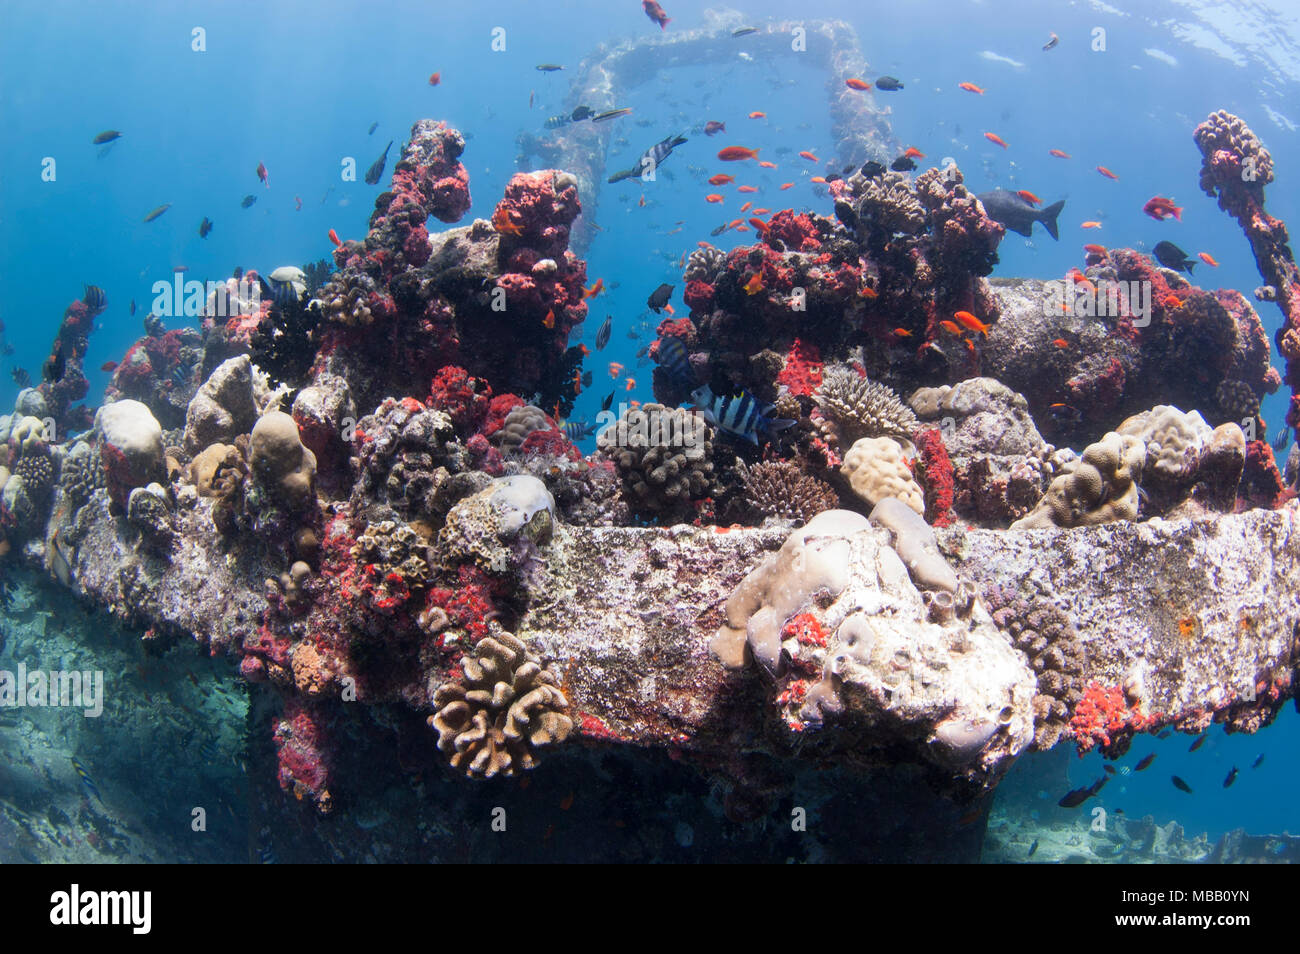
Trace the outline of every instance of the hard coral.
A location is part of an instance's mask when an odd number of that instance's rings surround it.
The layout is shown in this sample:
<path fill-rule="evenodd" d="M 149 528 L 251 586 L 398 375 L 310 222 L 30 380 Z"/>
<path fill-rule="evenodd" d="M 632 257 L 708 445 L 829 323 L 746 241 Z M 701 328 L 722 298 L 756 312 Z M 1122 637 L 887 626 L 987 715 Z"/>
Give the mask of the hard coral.
<path fill-rule="evenodd" d="M 918 424 L 915 413 L 905 405 L 896 393 L 882 383 L 870 381 L 846 365 L 832 365 L 825 373 L 819 390 L 815 396 L 822 409 L 837 424 L 842 445 L 846 447 L 862 437 L 895 436 L 909 441 Z"/>
<path fill-rule="evenodd" d="M 597 448 L 613 461 L 624 484 L 625 498 L 633 512 L 646 517 L 658 517 L 666 521 L 687 520 L 697 511 L 697 506 L 718 493 L 720 488 L 714 473 L 713 454 L 713 431 L 701 417 L 682 409 L 671 409 L 652 403 L 625 411 L 618 421 L 601 432 L 597 438 Z"/>
<path fill-rule="evenodd" d="M 450 764 L 474 778 L 492 778 L 499 774 L 512 775 L 536 766 L 537 748 L 564 741 L 573 730 L 573 721 L 567 713 L 568 701 L 558 687 L 558 673 L 512 634 L 500 631 L 479 641 L 473 656 L 464 658 L 464 680 L 444 684 L 435 693 L 433 702 L 438 711 L 427 721 L 438 732 L 438 749 L 450 756 Z"/>
<path fill-rule="evenodd" d="M 806 522 L 822 511 L 833 509 L 838 506 L 838 496 L 832 488 L 822 480 L 804 473 L 791 461 L 780 460 L 762 462 L 749 466 L 738 464 L 747 504 L 761 515 L 791 518 Z"/>

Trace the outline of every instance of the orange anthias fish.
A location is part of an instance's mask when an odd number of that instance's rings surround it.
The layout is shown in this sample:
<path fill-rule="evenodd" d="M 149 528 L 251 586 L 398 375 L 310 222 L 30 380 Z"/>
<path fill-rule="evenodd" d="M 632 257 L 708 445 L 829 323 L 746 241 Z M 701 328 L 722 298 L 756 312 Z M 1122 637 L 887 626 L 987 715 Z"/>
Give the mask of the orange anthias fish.
<path fill-rule="evenodd" d="M 1101 166 L 1097 166 L 1096 169 L 1099 173 L 1108 178 L 1114 180 L 1120 179 L 1117 175 L 1105 167 Z"/>
<path fill-rule="evenodd" d="M 705 197 L 707 202 L 717 204 L 725 201 L 725 197 L 719 194 L 710 194 Z"/>
<path fill-rule="evenodd" d="M 333 229 L 329 229 L 328 236 L 329 239 L 337 248 L 343 244 L 339 238 L 336 231 Z"/>
<path fill-rule="evenodd" d="M 925 158 L 925 154 L 915 147 L 909 147 L 903 153 L 903 158 Z"/>
<path fill-rule="evenodd" d="M 494 214 L 491 221 L 494 228 L 498 233 L 518 236 L 523 234 L 522 226 L 514 220 L 510 211 L 504 207 L 500 207 Z"/>
<path fill-rule="evenodd" d="M 912 337 L 912 333 L 908 330 L 902 327 L 893 328 L 893 333 L 896 337 L 903 338 Z"/>
<path fill-rule="evenodd" d="M 1059 149 L 1049 149 L 1049 155 L 1057 158 L 1061 158 L 1065 159 L 1072 158 L 1069 154 Z"/>
<path fill-rule="evenodd" d="M 643 10 L 650 19 L 661 27 L 661 30 L 665 29 L 670 19 L 656 0 L 642 0 Z"/>
<path fill-rule="evenodd" d="M 1102 227 L 1102 223 L 1094 220 L 1089 220 L 1081 223 L 1081 228 L 1088 229 L 1098 229 Z"/>
<path fill-rule="evenodd" d="M 1154 196 L 1143 205 L 1143 212 L 1159 222 L 1172 215 L 1176 220 L 1181 221 L 1182 207 L 1178 207 L 1174 204 L 1172 199 L 1158 196 Z"/>
<path fill-rule="evenodd" d="M 622 373 L 624 366 L 617 362 L 609 362 L 608 369 L 611 379 L 616 379 Z"/>
<path fill-rule="evenodd" d="M 748 185 L 742 185 L 737 187 L 737 191 L 743 193 L 755 193 L 760 190 L 756 187 Z"/>
<path fill-rule="evenodd" d="M 741 213 L 749 211 L 752 206 L 752 202 L 746 201 L 741 207 L 740 209 Z"/>
<path fill-rule="evenodd" d="M 962 331 L 961 327 L 953 321 L 948 320 L 944 320 L 939 322 L 940 327 L 952 334 L 957 335 L 961 335 Z"/>
<path fill-rule="evenodd" d="M 820 161 L 816 155 L 809 151 L 800 151 L 797 155 L 807 160 L 816 162 Z"/>
<path fill-rule="evenodd" d="M 1063 339 L 1058 338 L 1053 340 L 1051 344 L 1060 349 L 1065 349 L 1069 347 L 1069 342 Z"/>
<path fill-rule="evenodd" d="M 549 330 L 555 328 L 555 318 L 553 310 L 549 310 L 542 322 L 545 328 Z"/>
<path fill-rule="evenodd" d="M 983 137 L 1005 149 L 1008 148 L 1007 144 L 999 135 L 989 132 L 985 132 Z"/>
<path fill-rule="evenodd" d="M 740 232 L 747 232 L 751 229 L 746 225 L 742 224 L 734 227 L 734 230 Z"/>
<path fill-rule="evenodd" d="M 429 76 L 428 84 L 431 86 L 438 86 L 441 81 L 441 76 L 440 72 L 435 72 Z"/>
<path fill-rule="evenodd" d="M 846 86 L 854 90 L 863 91 L 871 88 L 871 84 L 860 79 L 856 78 L 850 78 L 845 81 Z"/>
<path fill-rule="evenodd" d="M 598 278 L 596 282 L 589 288 L 584 289 L 583 299 L 588 299 L 592 298 L 600 294 L 604 289 L 603 278 Z"/>
<path fill-rule="evenodd" d="M 766 208 L 758 208 L 753 210 L 755 215 L 766 215 L 770 213 L 770 210 Z"/>
<path fill-rule="evenodd" d="M 259 162 L 256 170 L 258 178 L 269 188 L 269 178 L 268 171 L 263 163 Z"/>
<path fill-rule="evenodd" d="M 972 83 L 966 82 L 958 83 L 960 89 L 982 95 L 984 94 L 985 90 Z"/>
<path fill-rule="evenodd" d="M 824 184 L 828 181 L 824 177 L 820 176 L 815 176 L 810 178 L 810 183 Z"/>
<path fill-rule="evenodd" d="M 743 224 L 743 220 L 739 218 L 729 223 L 728 228 L 733 229 L 737 228 Z"/>
<path fill-rule="evenodd" d="M 747 115 L 751 119 L 766 118 L 766 113 L 759 111 L 754 111 Z"/>
<path fill-rule="evenodd" d="M 644 194 L 639 197 L 638 204 L 639 207 L 645 207 L 646 203 Z"/>
<path fill-rule="evenodd" d="M 756 217 L 752 217 L 747 221 L 760 233 L 765 234 L 768 230 L 768 225 L 761 219 Z"/>
<path fill-rule="evenodd" d="M 724 174 L 716 174 L 708 179 L 708 184 L 716 186 L 733 183 L 735 180 L 735 176 Z"/>
<path fill-rule="evenodd" d="M 1041 205 L 1042 199 L 1027 190 L 1018 190 L 1016 194 L 1027 202 L 1036 205 Z"/>
<path fill-rule="evenodd" d="M 860 296 L 866 299 L 871 300 L 878 298 L 878 292 L 873 288 L 869 286 L 864 286 L 860 292 Z"/>
<path fill-rule="evenodd" d="M 957 311 L 954 315 L 960 325 L 968 330 L 977 332 L 987 337 L 988 331 L 991 326 L 981 321 L 975 316 L 967 311 Z"/>
<path fill-rule="evenodd" d="M 1084 244 L 1083 249 L 1087 252 L 1101 255 L 1105 255 L 1109 252 L 1105 247 L 1098 244 Z"/>
<path fill-rule="evenodd" d="M 781 185 L 780 188 L 781 191 L 787 190 L 793 187 L 796 184 L 792 182 L 788 182 Z"/>
<path fill-rule="evenodd" d="M 762 291 L 764 287 L 760 274 L 755 273 L 747 283 L 743 287 L 747 294 L 752 296 Z"/>
<path fill-rule="evenodd" d="M 630 391 L 634 390 L 637 386 L 634 378 L 630 377 L 626 379 L 626 385 L 625 390 Z"/>
<path fill-rule="evenodd" d="M 772 169 L 776 169 L 778 164 L 764 160 L 763 160 L 758 163 L 761 167 Z"/>
<path fill-rule="evenodd" d="M 739 146 L 728 146 L 719 151 L 717 158 L 722 161 L 737 161 L 751 159 L 757 159 L 760 149 L 750 149 Z"/>
<path fill-rule="evenodd" d="M 1208 253 L 1204 252 L 1198 252 L 1198 258 L 1206 264 L 1212 267 L 1218 267 L 1219 263 Z"/>

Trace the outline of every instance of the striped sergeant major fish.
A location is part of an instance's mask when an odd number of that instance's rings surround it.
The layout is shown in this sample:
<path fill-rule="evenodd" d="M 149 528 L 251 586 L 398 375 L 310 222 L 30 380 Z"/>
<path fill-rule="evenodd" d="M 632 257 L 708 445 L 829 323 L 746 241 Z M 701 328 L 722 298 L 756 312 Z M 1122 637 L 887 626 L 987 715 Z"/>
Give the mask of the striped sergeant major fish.
<path fill-rule="evenodd" d="M 714 395 L 707 383 L 692 393 L 692 400 L 702 412 L 706 421 L 728 435 L 749 441 L 758 446 L 760 434 L 764 437 L 795 425 L 796 421 L 788 419 L 778 419 L 770 417 L 772 406 L 763 406 L 749 393 L 742 390 L 738 395 L 721 397 Z"/>
<path fill-rule="evenodd" d="M 581 421 L 569 421 L 563 425 L 562 429 L 566 436 L 570 441 L 575 443 L 589 436 L 595 432 L 596 426 L 590 423 Z"/>
<path fill-rule="evenodd" d="M 689 362 L 689 356 L 686 348 L 680 338 L 667 336 L 661 339 L 656 355 L 657 362 L 673 380 L 680 384 L 689 385 L 694 382 L 694 374 Z"/>
<path fill-rule="evenodd" d="M 71 763 L 75 771 L 79 778 L 88 798 L 92 796 L 99 801 L 102 806 L 104 803 L 102 797 L 92 777 L 79 760 L 74 755 L 71 759 Z"/>
<path fill-rule="evenodd" d="M 607 179 L 608 183 L 614 183 L 625 179 L 647 175 L 660 166 L 668 157 L 676 146 L 683 144 L 687 141 L 686 137 L 674 134 L 657 143 L 645 152 L 631 169 L 619 171 Z"/>

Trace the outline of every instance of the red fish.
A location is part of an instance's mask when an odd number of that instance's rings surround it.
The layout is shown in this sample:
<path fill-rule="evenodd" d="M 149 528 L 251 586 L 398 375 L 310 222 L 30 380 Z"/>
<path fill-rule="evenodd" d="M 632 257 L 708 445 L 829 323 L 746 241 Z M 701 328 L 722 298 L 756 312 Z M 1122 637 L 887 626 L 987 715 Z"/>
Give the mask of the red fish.
<path fill-rule="evenodd" d="M 627 378 L 625 384 L 626 384 L 625 391 L 633 391 L 636 387 L 636 382 L 634 378 Z"/>
<path fill-rule="evenodd" d="M 725 201 L 725 197 L 719 194 L 710 194 L 705 197 L 707 202 L 712 203 L 721 203 Z"/>
<path fill-rule="evenodd" d="M 860 296 L 866 299 L 871 300 L 878 298 L 878 292 L 869 286 L 864 286 L 860 292 Z"/>
<path fill-rule="evenodd" d="M 1107 254 L 1107 250 L 1105 247 L 1098 244 L 1084 244 L 1083 249 L 1087 252 L 1102 255 Z"/>
<path fill-rule="evenodd" d="M 1049 149 L 1049 155 L 1057 158 L 1061 158 L 1065 159 L 1072 158 L 1069 154 L 1059 149 Z"/>
<path fill-rule="evenodd" d="M 737 192 L 746 193 L 755 193 L 759 190 L 755 187 L 748 185 L 742 185 L 737 188 Z"/>
<path fill-rule="evenodd" d="M 756 215 L 766 215 L 770 213 L 770 210 L 766 208 L 758 208 L 753 210 Z"/>
<path fill-rule="evenodd" d="M 756 149 L 750 149 L 739 146 L 728 146 L 718 152 L 717 159 L 724 161 L 737 161 L 751 159 L 756 159 L 760 150 Z"/>
<path fill-rule="evenodd" d="M 1005 149 L 1008 148 L 1007 143 L 1000 137 L 996 134 L 988 132 L 985 132 L 983 137 Z"/>
<path fill-rule="evenodd" d="M 762 168 L 776 169 L 777 165 L 774 163 L 769 161 L 763 160 L 758 163 Z"/>
<path fill-rule="evenodd" d="M 1056 347 L 1060 349 L 1065 349 L 1069 347 L 1069 342 L 1063 339 L 1057 338 L 1059 339 L 1054 339 L 1051 343 Z"/>
<path fill-rule="evenodd" d="M 944 320 L 939 322 L 940 327 L 952 334 L 956 335 L 960 335 L 962 331 L 961 327 L 953 321 L 948 320 Z"/>
<path fill-rule="evenodd" d="M 781 185 L 779 189 L 783 191 L 793 187 L 796 184 L 792 182 L 788 182 Z"/>
<path fill-rule="evenodd" d="M 958 83 L 960 89 L 982 95 L 986 92 L 981 88 L 972 83 L 966 82 Z"/>
<path fill-rule="evenodd" d="M 1017 193 L 1025 201 L 1035 205 L 1040 205 L 1043 200 L 1027 190 L 1018 190 Z"/>
<path fill-rule="evenodd" d="M 743 224 L 735 226 L 734 230 L 740 232 L 746 232 L 750 231 L 749 227 Z"/>
<path fill-rule="evenodd" d="M 759 111 L 754 111 L 747 115 L 751 119 L 766 118 L 766 113 Z"/>
<path fill-rule="evenodd" d="M 343 244 L 339 238 L 336 231 L 334 229 L 330 229 L 328 233 L 328 237 L 335 246 L 337 248 Z"/>
<path fill-rule="evenodd" d="M 612 379 L 617 379 L 623 370 L 624 366 L 617 362 L 610 362 L 608 368 L 609 373 Z"/>
<path fill-rule="evenodd" d="M 741 206 L 740 211 L 743 213 L 748 211 L 752 206 L 752 202 L 747 201 Z"/>
<path fill-rule="evenodd" d="M 1102 222 L 1091 220 L 1081 223 L 1081 227 L 1085 229 L 1098 229 L 1102 227 Z"/>
<path fill-rule="evenodd" d="M 863 91 L 871 88 L 871 84 L 860 79 L 856 78 L 850 78 L 845 81 L 846 86 L 854 90 Z"/>
<path fill-rule="evenodd" d="M 1212 267 L 1218 267 L 1219 263 L 1208 253 L 1204 252 L 1199 252 L 1197 257 L 1206 264 Z"/>
<path fill-rule="evenodd" d="M 755 273 L 747 283 L 743 287 L 746 293 L 751 296 L 763 290 L 764 286 L 760 274 Z"/>
<path fill-rule="evenodd" d="M 810 178 L 810 182 L 820 184 L 824 184 L 828 181 L 824 177 L 820 176 L 815 176 Z"/>
<path fill-rule="evenodd" d="M 809 151 L 800 151 L 797 155 L 807 160 L 816 162 L 820 161 L 816 155 Z"/>
<path fill-rule="evenodd" d="M 1159 196 L 1154 196 L 1143 205 L 1143 212 L 1158 221 L 1162 221 L 1171 215 L 1181 222 L 1182 207 L 1175 206 L 1172 199 Z"/>
<path fill-rule="evenodd" d="M 1102 166 L 1097 166 L 1096 169 L 1099 173 L 1108 178 L 1114 180 L 1120 179 L 1117 175 L 1108 169 Z"/>
<path fill-rule="evenodd" d="M 912 337 L 912 332 L 902 327 L 893 328 L 893 333 L 896 337 L 903 338 Z"/>
<path fill-rule="evenodd" d="M 661 27 L 661 30 L 665 28 L 670 19 L 656 0 L 642 0 L 642 6 L 647 16 Z"/>
<path fill-rule="evenodd" d="M 435 72 L 429 76 L 428 84 L 431 86 L 438 86 L 441 80 L 441 76 L 440 72 Z"/>
<path fill-rule="evenodd" d="M 603 278 L 598 278 L 595 284 L 589 288 L 584 289 L 583 298 L 586 299 L 592 298 L 600 294 L 604 289 Z"/>
<path fill-rule="evenodd" d="M 118 368 L 118 363 L 114 361 L 106 361 L 101 367 L 100 371 L 112 373 Z"/>
<path fill-rule="evenodd" d="M 639 197 L 638 204 L 639 207 L 644 207 L 646 204 L 646 202 L 644 194 Z"/>
<path fill-rule="evenodd" d="M 733 229 L 737 228 L 743 223 L 743 219 L 739 219 L 739 218 L 729 223 L 728 228 Z"/>
<path fill-rule="evenodd" d="M 555 318 L 553 310 L 548 310 L 548 311 L 543 321 L 543 326 L 549 330 L 555 328 Z"/>
<path fill-rule="evenodd" d="M 761 219 L 756 217 L 752 217 L 747 221 L 761 234 L 765 234 L 768 230 L 768 225 Z"/>
<path fill-rule="evenodd" d="M 713 121 L 707 121 L 704 130 L 706 135 L 711 136 L 715 135 L 719 132 L 726 132 L 725 122 Z"/>
<path fill-rule="evenodd" d="M 903 158 L 925 158 L 925 154 L 915 147 L 908 147 L 903 154 Z"/>
<path fill-rule="evenodd" d="M 257 175 L 260 181 L 262 181 L 269 189 L 269 178 L 268 171 L 263 163 L 259 161 L 257 168 Z"/>
<path fill-rule="evenodd" d="M 734 182 L 735 178 L 734 176 L 725 174 L 716 174 L 708 179 L 708 183 L 715 186 L 732 183 Z"/>

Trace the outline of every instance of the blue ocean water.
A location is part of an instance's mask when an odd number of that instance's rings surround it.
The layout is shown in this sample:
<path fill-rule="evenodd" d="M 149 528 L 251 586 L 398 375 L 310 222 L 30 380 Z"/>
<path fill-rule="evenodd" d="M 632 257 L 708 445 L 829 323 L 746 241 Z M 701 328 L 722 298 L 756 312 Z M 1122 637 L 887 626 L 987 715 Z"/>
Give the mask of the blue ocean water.
<path fill-rule="evenodd" d="M 379 185 L 340 181 L 340 164 L 350 157 L 362 171 L 395 139 L 388 170 L 414 119 L 440 118 L 466 133 L 473 217 L 487 218 L 515 167 L 519 132 L 541 133 L 544 118 L 565 109 L 567 72 L 539 73 L 537 62 L 576 65 L 597 46 L 655 31 L 634 0 L 491 4 L 287 2 L 100 3 L 7 1 L 0 50 L 7 80 L 0 94 L 7 147 L 0 155 L 0 317 L 14 351 L 0 380 L 0 407 L 9 408 L 18 389 L 7 372 L 22 366 L 36 379 L 63 310 L 91 282 L 109 296 L 85 366 L 118 360 L 140 333 L 154 283 L 184 265 L 189 278 L 223 277 L 236 265 L 263 271 L 328 257 L 330 228 L 345 239 L 362 237 Z M 931 163 L 951 155 L 976 191 L 1001 186 L 1066 201 L 1058 243 L 1038 229 L 1030 240 L 1008 234 L 994 276 L 1058 277 L 1082 262 L 1083 242 L 1148 250 L 1163 238 L 1215 258 L 1220 267 L 1197 266 L 1196 284 L 1249 291 L 1263 282 L 1238 227 L 1195 187 L 1201 158 L 1190 137 L 1195 124 L 1220 107 L 1245 118 L 1272 152 L 1280 181 L 1267 193 L 1270 213 L 1298 227 L 1300 194 L 1283 183 L 1300 165 L 1300 15 L 1288 4 L 1118 0 L 1114 3 L 936 0 L 870 5 L 844 1 L 756 2 L 737 4 L 751 18 L 840 17 L 854 24 L 874 74 L 893 74 L 907 87 L 885 95 L 897 142 L 922 149 Z M 744 170 L 759 205 L 830 211 L 830 200 L 808 182 L 833 154 L 822 71 L 793 57 L 663 69 L 632 93 L 607 167 L 624 168 L 654 142 L 712 119 L 727 121 L 728 133 L 711 140 L 691 133 L 654 184 L 630 181 L 601 187 L 598 235 L 587 255 L 589 282 L 601 277 L 609 291 L 595 300 L 581 339 L 591 348 L 603 315 L 614 315 L 612 344 L 588 362 L 596 381 L 579 399 L 572 418 L 594 420 L 604 394 L 650 401 L 650 368 L 635 355 L 645 343 L 645 297 L 659 282 L 680 282 L 679 260 L 735 212 L 719 212 L 685 171 L 728 143 L 758 148 L 781 168 Z M 1259 736 L 1227 736 L 1217 727 L 1200 752 L 1187 754 L 1188 738 L 1139 739 L 1127 761 L 1158 751 L 1152 770 L 1115 779 L 1102 801 L 1215 836 L 1241 825 L 1255 832 L 1300 831 L 1295 800 L 1300 721 L 1290 708 Z M 1185 207 L 1182 222 L 1156 222 L 1141 212 L 1144 201 L 1159 193 Z M 666 2 L 674 30 L 700 26 L 708 3 Z M 1076 762 L 1071 783 L 1086 784 L 1101 771 L 1096 757 Z M 639 384 L 632 390 L 604 373 L 606 361 L 620 361 Z M 1262 413 L 1274 430 L 1283 418 L 1285 396 L 1266 399 Z M 1281 320 L 1277 307 L 1262 302 L 1257 308 L 1271 339 Z M 124 133 L 103 155 L 90 139 L 105 128 Z M 715 242 L 726 250 L 752 238 L 729 231 Z M 1197 791 L 1190 797 L 1169 785 L 1177 773 Z M 490 49 L 495 27 L 505 28 L 506 50 Z M 92 401 L 110 376 L 90 372 Z M 1243 772 L 1231 789 L 1220 783 L 1234 764 Z M 165 202 L 172 206 L 151 224 L 141 218 Z M 1063 39 L 1051 52 L 1040 49 L 1052 31 Z M 197 234 L 204 216 L 215 224 L 208 239 Z M 960 81 L 980 85 L 983 96 L 957 89 Z M 799 150 L 811 150 L 823 163 L 799 161 Z M 1007 141 L 1005 150 L 984 139 L 988 131 Z M 202 30 L 206 49 L 194 50 L 194 30 Z M 267 186 L 254 174 L 259 162 L 269 170 Z"/>

